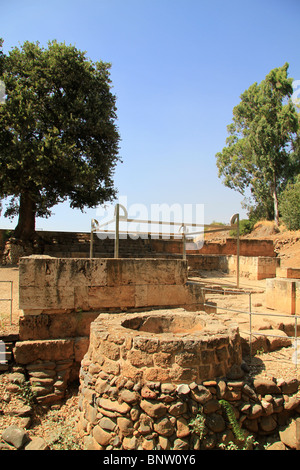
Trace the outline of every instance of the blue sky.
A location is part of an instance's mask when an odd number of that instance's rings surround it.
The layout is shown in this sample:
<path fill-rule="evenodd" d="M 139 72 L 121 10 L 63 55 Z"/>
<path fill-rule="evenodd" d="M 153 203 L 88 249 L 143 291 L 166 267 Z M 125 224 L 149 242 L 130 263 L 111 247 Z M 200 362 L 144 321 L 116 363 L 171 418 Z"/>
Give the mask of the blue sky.
<path fill-rule="evenodd" d="M 38 41 L 44 46 L 53 39 L 75 45 L 94 61 L 102 60 L 111 63 L 111 79 L 117 99 L 118 126 L 121 138 L 120 153 L 123 163 L 118 165 L 115 174 L 115 184 L 121 197 L 126 195 L 129 209 L 131 204 L 145 204 L 150 209 L 151 204 L 204 204 L 204 223 L 216 221 L 228 222 L 232 214 L 239 212 L 241 219 L 247 215 L 241 206 L 242 196 L 224 186 L 218 177 L 215 154 L 224 147 L 227 134 L 226 126 L 231 123 L 233 107 L 239 103 L 241 93 L 253 83 L 262 81 L 271 69 L 290 63 L 289 76 L 300 80 L 299 39 L 300 0 L 210 0 L 80 0 L 0 0 L 1 36 L 4 40 L 5 52 L 27 40 Z M 91 218 L 96 216 L 96 210 L 90 209 L 85 214 L 69 209 L 68 204 L 60 204 L 53 208 L 54 215 L 48 219 L 37 219 L 37 227 L 46 230 L 75 230 L 89 231 Z M 0 222 L 0 228 L 14 228 L 16 221 L 10 222 L 2 216 Z"/>

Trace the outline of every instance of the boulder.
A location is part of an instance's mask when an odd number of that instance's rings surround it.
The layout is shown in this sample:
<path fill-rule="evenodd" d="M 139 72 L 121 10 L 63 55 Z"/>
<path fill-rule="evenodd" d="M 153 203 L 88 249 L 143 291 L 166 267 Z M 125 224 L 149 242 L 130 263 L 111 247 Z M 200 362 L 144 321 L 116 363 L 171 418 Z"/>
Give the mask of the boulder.
<path fill-rule="evenodd" d="M 19 449 L 23 448 L 25 444 L 29 441 L 29 437 L 26 431 L 23 429 L 18 428 L 16 425 L 11 425 L 3 431 L 2 435 L 2 439 L 6 442 L 12 445 L 17 449 Z"/>
<path fill-rule="evenodd" d="M 297 435 L 297 427 L 298 429 L 298 434 L 300 428 L 299 423 L 300 425 L 299 417 L 298 419 L 294 419 L 289 422 L 286 426 L 282 428 L 279 432 L 280 439 L 283 444 L 292 449 L 297 449 L 299 446 L 300 436 Z"/>

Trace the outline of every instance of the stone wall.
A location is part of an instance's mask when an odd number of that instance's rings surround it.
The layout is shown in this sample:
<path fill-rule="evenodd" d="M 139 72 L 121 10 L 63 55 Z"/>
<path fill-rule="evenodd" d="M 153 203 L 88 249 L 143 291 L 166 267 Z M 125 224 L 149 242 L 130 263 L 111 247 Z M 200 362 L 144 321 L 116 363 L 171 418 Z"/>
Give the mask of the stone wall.
<path fill-rule="evenodd" d="M 142 384 L 123 377 L 118 377 L 112 373 L 100 371 L 100 367 L 87 358 L 83 361 L 80 375 L 81 383 L 80 388 L 79 415 L 77 429 L 84 442 L 86 450 L 134 450 L 138 449 L 149 450 L 182 450 L 199 449 L 210 450 L 234 442 L 241 446 L 244 442 L 236 438 L 224 405 L 232 406 L 239 426 L 245 438 L 248 434 L 260 440 L 265 436 L 275 435 L 280 449 L 295 448 L 299 441 L 295 432 L 285 434 L 291 417 L 299 417 L 300 407 L 300 400 L 297 394 L 299 384 L 296 379 L 288 382 L 262 379 L 256 379 L 250 384 L 242 379 L 236 380 L 229 377 L 206 381 L 201 384 L 193 382 L 176 385 L 164 382 L 150 381 Z M 203 425 L 203 436 L 193 431 L 192 420 Z"/>
<path fill-rule="evenodd" d="M 15 344 L 14 353 L 16 362 L 25 366 L 34 385 L 38 382 L 32 378 L 42 378 L 36 390 L 40 402 L 55 401 L 61 397 L 69 382 L 79 377 L 80 363 L 88 348 L 90 323 L 102 312 L 147 309 L 163 307 L 183 307 L 188 310 L 203 309 L 204 298 L 199 285 L 187 282 L 187 266 L 184 260 L 149 259 L 59 259 L 46 256 L 29 256 L 21 259 L 19 269 L 19 307 L 24 311 L 19 321 L 19 341 Z"/>
<path fill-rule="evenodd" d="M 256 257 L 240 256 L 239 260 L 240 276 L 250 279 L 258 280 L 276 277 L 276 270 L 279 264 L 279 258 L 262 256 Z M 236 274 L 237 257 L 233 255 L 205 255 L 191 254 L 187 254 L 188 265 L 191 270 L 221 271 L 232 275 Z"/>
<path fill-rule="evenodd" d="M 276 257 L 273 240 L 255 239 L 246 239 L 240 238 L 239 244 L 240 256 L 251 257 L 257 257 L 261 256 L 268 257 Z M 237 242 L 236 238 L 228 238 L 223 240 L 209 241 L 205 241 L 203 246 L 201 249 L 189 252 L 192 254 L 213 255 L 237 255 Z"/>

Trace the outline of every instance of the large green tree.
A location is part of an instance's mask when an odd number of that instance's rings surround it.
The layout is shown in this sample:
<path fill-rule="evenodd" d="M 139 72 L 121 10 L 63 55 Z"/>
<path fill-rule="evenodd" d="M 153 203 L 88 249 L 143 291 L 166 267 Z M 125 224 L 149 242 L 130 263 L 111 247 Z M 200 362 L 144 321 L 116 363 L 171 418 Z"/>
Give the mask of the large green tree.
<path fill-rule="evenodd" d="M 241 96 L 241 101 L 233 110 L 233 121 L 227 128 L 229 135 L 226 141 L 226 147 L 216 155 L 219 177 L 223 177 L 223 181 L 225 185 L 236 190 L 245 195 L 248 188 L 250 188 L 252 201 L 261 214 L 268 218 L 274 217 L 277 224 L 279 220 L 278 201 L 278 195 L 289 179 L 299 168 L 299 153 L 294 152 L 298 138 L 297 133 L 299 128 L 298 117 L 291 99 L 293 92 L 292 84 L 293 80 L 288 77 L 288 66 L 287 62 L 283 67 L 273 69 L 260 84 L 254 83 Z"/>
<path fill-rule="evenodd" d="M 10 200 L 5 216 L 19 215 L 18 223 L 15 229 L 15 237 L 25 240 L 33 238 L 35 231 L 35 217 L 49 216 L 51 207 L 68 199 L 71 207 L 83 210 L 114 199 L 116 193 L 113 180 L 114 169 L 119 159 L 119 135 L 116 125 L 116 97 L 111 93 L 110 64 L 101 61 L 94 63 L 86 57 L 86 53 L 80 51 L 74 46 L 51 41 L 46 48 L 40 47 L 39 43 L 25 42 L 20 48 L 15 47 L 7 54 L 0 55 L 0 64 L 2 68 L 0 78 L 5 84 L 6 99 L 4 104 L 0 105 L 0 197 Z"/>

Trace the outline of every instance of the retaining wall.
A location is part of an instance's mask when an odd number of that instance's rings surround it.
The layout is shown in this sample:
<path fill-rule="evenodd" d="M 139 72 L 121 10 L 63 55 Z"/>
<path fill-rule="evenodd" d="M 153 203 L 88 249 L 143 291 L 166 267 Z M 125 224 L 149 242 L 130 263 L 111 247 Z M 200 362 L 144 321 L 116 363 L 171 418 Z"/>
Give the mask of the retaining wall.
<path fill-rule="evenodd" d="M 276 270 L 280 262 L 279 258 L 262 256 L 256 257 L 240 256 L 239 260 L 240 276 L 243 277 L 255 280 L 259 280 L 264 279 L 276 277 Z M 237 257 L 233 255 L 207 255 L 187 254 L 188 265 L 191 270 L 197 270 L 220 271 L 227 273 L 234 276 L 236 273 Z"/>

